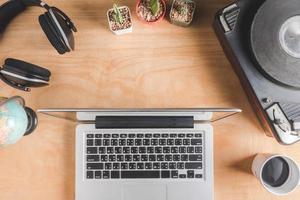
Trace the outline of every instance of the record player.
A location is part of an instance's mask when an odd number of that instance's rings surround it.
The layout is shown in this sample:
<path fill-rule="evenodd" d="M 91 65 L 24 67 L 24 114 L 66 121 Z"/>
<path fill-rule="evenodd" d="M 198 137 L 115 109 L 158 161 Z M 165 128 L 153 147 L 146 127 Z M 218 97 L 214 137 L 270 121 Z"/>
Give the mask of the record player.
<path fill-rule="evenodd" d="M 282 144 L 292 144 L 300 140 L 300 5 L 299 0 L 241 0 L 235 2 L 220 10 L 216 15 L 214 23 L 214 28 L 216 33 L 225 52 L 241 82 L 256 113 L 260 119 L 265 130 L 268 136 L 273 136 Z"/>

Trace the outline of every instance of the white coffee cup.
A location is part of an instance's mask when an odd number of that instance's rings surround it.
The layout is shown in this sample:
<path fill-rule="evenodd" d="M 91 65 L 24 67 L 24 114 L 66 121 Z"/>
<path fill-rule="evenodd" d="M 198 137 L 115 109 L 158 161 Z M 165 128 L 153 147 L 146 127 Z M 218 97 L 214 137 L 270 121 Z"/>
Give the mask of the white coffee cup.
<path fill-rule="evenodd" d="M 252 171 L 255 176 L 259 180 L 266 190 L 273 194 L 278 195 L 286 195 L 290 193 L 295 190 L 300 183 L 300 170 L 297 164 L 294 160 L 289 157 L 283 155 L 271 154 L 257 154 L 254 159 L 252 163 Z M 288 176 L 284 183 L 280 186 L 276 187 L 270 185 L 264 181 L 263 176 L 263 170 L 265 166 L 270 160 L 271 160 L 275 158 L 282 158 L 288 164 L 289 172 Z"/>

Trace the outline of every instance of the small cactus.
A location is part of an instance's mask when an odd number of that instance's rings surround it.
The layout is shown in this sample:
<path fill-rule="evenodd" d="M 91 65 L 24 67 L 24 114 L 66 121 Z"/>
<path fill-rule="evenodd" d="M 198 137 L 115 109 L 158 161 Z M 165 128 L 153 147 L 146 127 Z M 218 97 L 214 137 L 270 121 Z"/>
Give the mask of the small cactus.
<path fill-rule="evenodd" d="M 114 11 L 113 16 L 116 22 L 120 24 L 122 24 L 124 20 L 120 11 L 117 4 L 115 4 L 117 3 L 113 4 L 113 7 Z"/>
<path fill-rule="evenodd" d="M 150 1 L 151 11 L 154 16 L 156 16 L 159 11 L 160 7 L 160 3 L 159 0 L 152 0 Z"/>

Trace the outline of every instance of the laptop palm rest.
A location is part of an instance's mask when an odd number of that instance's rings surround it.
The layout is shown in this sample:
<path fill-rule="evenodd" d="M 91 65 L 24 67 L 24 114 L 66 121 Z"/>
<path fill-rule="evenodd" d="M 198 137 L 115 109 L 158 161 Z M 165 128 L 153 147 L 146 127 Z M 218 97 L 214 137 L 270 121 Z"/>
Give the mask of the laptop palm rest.
<path fill-rule="evenodd" d="M 166 200 L 167 198 L 167 189 L 165 184 L 160 184 L 154 185 L 150 183 L 149 184 L 145 183 L 141 184 L 124 184 L 122 188 L 122 200 Z"/>

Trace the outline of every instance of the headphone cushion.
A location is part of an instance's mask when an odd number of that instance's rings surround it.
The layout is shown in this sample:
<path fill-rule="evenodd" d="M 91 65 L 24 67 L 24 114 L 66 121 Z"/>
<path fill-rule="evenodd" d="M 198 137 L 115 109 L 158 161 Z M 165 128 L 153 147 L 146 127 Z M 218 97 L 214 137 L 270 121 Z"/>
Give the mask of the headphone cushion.
<path fill-rule="evenodd" d="M 43 14 L 39 16 L 39 21 L 40 25 L 42 28 L 45 34 L 52 45 L 58 52 L 59 54 L 63 54 L 66 53 L 66 49 L 65 49 L 63 44 L 62 43 L 58 38 L 57 34 L 51 29 L 51 26 L 54 26 L 50 24 L 49 23 L 46 18 L 47 17 L 46 14 Z"/>
<path fill-rule="evenodd" d="M 20 75 L 27 76 L 29 76 L 41 79 L 42 80 L 49 81 L 50 75 L 51 77 L 51 73 L 50 71 L 46 69 L 33 64 L 29 63 L 19 60 L 11 58 L 9 58 L 5 60 L 5 63 L 3 69 L 8 71 L 16 73 Z"/>

